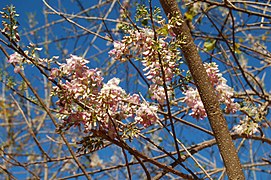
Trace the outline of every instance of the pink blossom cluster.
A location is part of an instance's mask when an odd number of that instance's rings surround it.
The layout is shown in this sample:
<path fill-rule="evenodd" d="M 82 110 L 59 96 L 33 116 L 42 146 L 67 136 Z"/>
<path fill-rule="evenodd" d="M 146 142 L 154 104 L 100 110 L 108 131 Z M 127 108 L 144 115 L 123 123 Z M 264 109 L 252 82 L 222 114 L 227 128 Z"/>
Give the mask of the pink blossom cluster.
<path fill-rule="evenodd" d="M 8 63 L 10 63 L 14 65 L 15 67 L 14 66 L 14 71 L 15 73 L 19 73 L 20 71 L 24 70 L 23 66 L 22 65 L 23 57 L 19 54 L 16 52 L 13 54 L 11 54 L 8 60 Z"/>
<path fill-rule="evenodd" d="M 164 103 L 166 99 L 166 97 L 165 93 L 164 88 L 163 86 L 160 86 L 156 84 L 151 84 L 149 88 L 150 93 L 151 97 L 152 100 L 156 100 L 159 102 L 157 103 L 163 104 L 164 104 Z M 168 90 L 168 95 L 171 96 L 172 92 L 173 92 L 171 88 L 170 90 L 168 87 L 167 92 Z"/>
<path fill-rule="evenodd" d="M 129 95 L 119 85 L 121 79 L 115 78 L 110 79 L 107 83 L 103 83 L 103 78 L 100 71 L 97 69 L 89 69 L 86 65 L 88 61 L 80 57 L 72 55 L 66 61 L 66 63 L 61 64 L 59 68 L 52 68 L 50 78 L 58 81 L 58 86 L 53 87 L 52 95 L 58 96 L 57 104 L 60 108 L 59 114 L 59 118 L 62 119 L 65 125 L 78 125 L 83 124 L 85 128 L 85 132 L 91 131 L 93 129 L 102 129 L 107 131 L 111 137 L 115 137 L 117 132 L 121 132 L 124 125 L 120 120 L 134 118 L 135 122 L 146 127 L 157 121 L 157 111 L 156 107 L 145 103 L 141 104 L 140 98 L 138 94 Z"/>
<path fill-rule="evenodd" d="M 125 61 L 129 58 L 136 57 L 138 58 L 141 54 L 141 62 L 145 68 L 143 70 L 147 79 L 153 83 L 149 89 L 151 96 L 153 100 L 157 100 L 162 105 L 166 99 L 165 94 L 163 87 L 163 78 L 165 78 L 165 83 L 168 84 L 172 80 L 173 76 L 179 72 L 177 67 L 179 63 L 177 63 L 180 58 L 180 52 L 178 51 L 177 44 L 173 41 L 168 42 L 169 36 L 165 37 L 161 35 L 157 34 L 157 39 L 155 42 L 154 33 L 152 29 L 142 28 L 144 29 L 136 30 L 132 29 L 128 31 L 128 35 L 124 37 L 121 41 L 114 41 L 114 48 L 108 54 L 116 60 Z M 163 68 L 165 77 L 162 76 L 161 65 Z M 168 90 L 170 95 L 170 90 Z"/>
<path fill-rule="evenodd" d="M 254 122 L 251 119 L 250 121 L 248 116 L 244 116 L 246 117 L 244 119 L 240 121 L 240 124 L 234 126 L 232 130 L 236 133 L 239 134 L 243 134 L 252 135 L 259 132 L 259 127 L 258 123 Z"/>
<path fill-rule="evenodd" d="M 47 63 L 52 60 L 44 59 L 39 59 L 35 53 L 37 51 L 39 51 L 43 48 L 31 47 L 34 45 L 30 43 L 27 50 L 24 51 L 24 55 L 22 55 L 16 52 L 12 54 L 9 56 L 8 63 L 13 64 L 14 66 L 14 71 L 15 73 L 19 73 L 19 72 L 24 70 L 24 64 L 32 64 L 32 61 L 31 61 L 25 57 L 24 57 L 25 55 L 31 57 L 31 59 L 36 61 L 37 64 L 42 64 Z M 54 56 L 53 58 L 55 58 Z"/>
<path fill-rule="evenodd" d="M 207 116 L 206 112 L 204 108 L 204 106 L 200 98 L 200 96 L 197 89 L 190 87 L 189 88 L 189 89 L 184 92 L 185 97 L 184 101 L 187 105 L 187 106 L 191 108 L 192 112 L 192 113 L 188 114 L 195 118 L 198 119 L 202 119 Z"/>
<path fill-rule="evenodd" d="M 217 64 L 213 62 L 214 63 L 205 63 L 204 66 L 209 77 L 211 82 L 213 85 L 216 91 L 216 95 L 218 98 L 220 103 L 225 104 L 225 113 L 236 113 L 236 112 L 239 108 L 239 104 L 234 102 L 234 99 L 232 98 L 233 94 L 233 89 L 226 84 L 227 80 L 223 78 L 221 73 L 219 73 L 218 65 Z M 193 88 L 190 87 L 189 89 L 184 92 L 185 98 L 184 97 L 184 102 L 191 108 L 192 112 L 193 113 L 190 113 L 191 116 L 197 119 L 202 119 L 207 116 L 207 115 L 197 89 Z"/>
<path fill-rule="evenodd" d="M 244 134 L 251 135 L 260 132 L 259 129 L 260 127 L 258 123 L 262 121 L 265 113 L 266 113 L 265 107 L 260 105 L 254 105 L 256 104 L 248 101 L 243 102 L 244 106 L 240 108 L 240 111 L 244 113 L 244 116 L 239 116 L 241 119 L 239 124 L 234 126 L 232 130 L 236 133 L 239 134 Z"/>
<path fill-rule="evenodd" d="M 157 112 L 158 108 L 155 106 L 151 106 L 145 102 L 141 104 L 141 105 L 136 112 L 136 115 L 135 120 L 140 123 L 143 124 L 144 127 L 148 127 L 149 126 L 157 121 L 157 114 L 154 112 Z"/>

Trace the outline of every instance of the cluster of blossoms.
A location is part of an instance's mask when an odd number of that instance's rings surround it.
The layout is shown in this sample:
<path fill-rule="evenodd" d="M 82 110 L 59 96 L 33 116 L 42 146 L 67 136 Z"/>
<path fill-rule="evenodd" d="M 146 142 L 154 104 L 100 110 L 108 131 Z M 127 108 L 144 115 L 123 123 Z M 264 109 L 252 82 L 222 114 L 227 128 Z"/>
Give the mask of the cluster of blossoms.
<path fill-rule="evenodd" d="M 256 133 L 259 132 L 259 127 L 258 123 L 256 123 L 251 120 L 250 121 L 248 116 L 245 116 L 245 118 L 239 122 L 241 123 L 233 127 L 233 131 L 238 134 L 244 134 L 251 135 Z"/>
<path fill-rule="evenodd" d="M 226 84 L 227 80 L 223 78 L 221 73 L 219 73 L 218 65 L 217 64 L 213 62 L 214 63 L 205 63 L 204 66 L 213 86 L 215 86 L 214 87 L 216 91 L 216 95 L 218 98 L 220 103 L 225 104 L 225 113 L 236 113 L 236 112 L 239 108 L 239 104 L 234 102 L 234 99 L 232 98 L 233 94 L 233 89 Z M 204 107 L 197 89 L 193 88 L 190 87 L 189 89 L 184 92 L 185 98 L 184 97 L 184 102 L 192 109 L 192 113 L 190 113 L 191 116 L 197 119 L 202 119 L 207 116 Z"/>
<path fill-rule="evenodd" d="M 40 64 L 41 66 L 41 64 L 45 65 L 47 63 L 52 61 L 52 59 L 44 59 L 38 58 L 37 54 L 36 53 L 37 51 L 41 51 L 43 49 L 41 48 L 35 47 L 34 45 L 30 43 L 27 47 L 29 49 L 24 51 L 24 55 L 22 55 L 16 52 L 10 55 L 8 60 L 8 64 L 9 63 L 14 65 L 14 71 L 15 73 L 19 73 L 19 72 L 24 70 L 24 64 L 32 64 L 32 62 L 26 58 L 24 56 L 29 56 L 30 57 L 36 62 L 34 63 Z M 55 58 L 57 57 L 53 57 L 53 59 Z"/>
<path fill-rule="evenodd" d="M 66 59 L 66 63 L 61 64 L 59 68 L 52 68 L 50 78 L 58 81 L 58 85 L 53 88 L 52 96 L 53 95 L 60 97 L 56 104 L 60 107 L 59 118 L 63 120 L 63 125 L 69 127 L 73 125 L 78 125 L 83 124 L 85 128 L 85 132 L 90 132 L 93 128 L 107 131 L 111 137 L 115 137 L 117 132 L 115 131 L 121 132 L 124 125 L 121 120 L 134 117 L 135 123 L 141 124 L 146 127 L 157 121 L 157 108 L 145 102 L 141 104 L 140 98 L 138 94 L 129 95 L 119 86 L 120 80 L 117 78 L 113 78 L 106 83 L 103 83 L 103 79 L 101 73 L 98 69 L 89 69 L 87 66 L 88 61 L 80 57 L 73 55 L 68 59 Z"/>
<path fill-rule="evenodd" d="M 19 73 L 20 71 L 24 70 L 24 69 L 22 65 L 23 57 L 19 54 L 16 52 L 13 54 L 11 54 L 8 60 L 8 63 L 14 64 L 15 68 L 14 66 L 14 71 L 15 73 Z"/>
<path fill-rule="evenodd" d="M 244 134 L 251 135 L 261 131 L 258 130 L 260 129 L 259 122 L 261 122 L 263 118 L 265 113 L 266 113 L 263 106 L 257 106 L 254 104 L 249 102 L 245 102 L 245 106 L 241 107 L 240 110 L 240 111 L 244 113 L 244 116 L 239 116 L 243 119 L 240 120 L 240 124 L 236 125 L 233 127 L 233 131 L 238 134 Z"/>
<path fill-rule="evenodd" d="M 141 59 L 142 64 L 145 68 L 143 70 L 147 79 L 151 81 L 152 83 L 149 89 L 151 96 L 152 100 L 157 100 L 160 104 L 164 103 L 166 98 L 163 86 L 164 80 L 167 85 L 173 78 L 174 74 L 178 74 L 178 62 L 180 58 L 180 53 L 178 49 L 178 42 L 174 41 L 175 37 L 171 37 L 171 41 L 168 42 L 169 36 L 163 36 L 163 34 L 157 33 L 157 40 L 155 41 L 154 33 L 152 29 L 144 28 L 139 30 L 131 29 L 127 31 L 127 35 L 120 41 L 116 41 L 113 43 L 114 47 L 108 54 L 115 59 L 123 62 L 130 58 L 136 57 L 136 59 Z M 165 26 L 166 30 L 169 32 L 171 26 Z M 164 78 L 162 74 L 161 67 L 163 67 L 164 73 Z M 168 89 L 169 94 L 173 93 Z"/>

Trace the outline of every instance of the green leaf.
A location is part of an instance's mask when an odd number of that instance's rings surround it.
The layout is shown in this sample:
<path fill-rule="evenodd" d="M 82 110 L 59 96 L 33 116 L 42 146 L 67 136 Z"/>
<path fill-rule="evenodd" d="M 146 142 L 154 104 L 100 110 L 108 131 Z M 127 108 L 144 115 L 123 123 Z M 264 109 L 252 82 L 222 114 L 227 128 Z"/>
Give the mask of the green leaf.
<path fill-rule="evenodd" d="M 148 19 L 146 18 L 144 18 L 141 22 L 143 26 L 147 26 L 148 22 Z"/>
<path fill-rule="evenodd" d="M 186 19 L 192 21 L 194 16 L 190 11 L 188 12 L 186 12 L 185 15 Z"/>
<path fill-rule="evenodd" d="M 241 54 L 240 48 L 240 44 L 236 43 L 235 44 L 235 53 L 240 54 Z"/>
<path fill-rule="evenodd" d="M 165 26 L 157 30 L 157 33 L 160 35 L 164 36 L 168 35 L 168 33 L 167 26 L 166 28 Z"/>
<path fill-rule="evenodd" d="M 214 49 L 215 47 L 215 45 L 216 41 L 214 40 L 211 40 L 204 42 L 204 50 L 206 51 L 210 51 Z"/>

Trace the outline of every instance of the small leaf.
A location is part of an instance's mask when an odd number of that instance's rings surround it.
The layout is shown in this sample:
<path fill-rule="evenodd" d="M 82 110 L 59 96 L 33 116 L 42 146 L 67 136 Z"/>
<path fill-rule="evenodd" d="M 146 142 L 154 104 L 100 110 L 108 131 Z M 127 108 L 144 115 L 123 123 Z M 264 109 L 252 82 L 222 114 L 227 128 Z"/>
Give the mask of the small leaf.
<path fill-rule="evenodd" d="M 186 19 L 192 21 L 194 16 L 190 11 L 188 12 L 186 12 L 185 15 Z"/>
<path fill-rule="evenodd" d="M 204 42 L 204 48 L 206 51 L 210 51 L 214 49 L 215 47 L 216 40 L 215 42 L 215 40 L 212 40 Z"/>
<path fill-rule="evenodd" d="M 240 44 L 236 43 L 235 44 L 235 53 L 240 54 L 241 54 L 240 48 Z"/>
<path fill-rule="evenodd" d="M 168 35 L 168 31 L 166 27 L 165 26 L 157 30 L 157 33 L 160 35 L 164 36 Z"/>
<path fill-rule="evenodd" d="M 144 18 L 141 22 L 143 26 L 146 26 L 148 23 L 148 19 L 146 18 Z"/>

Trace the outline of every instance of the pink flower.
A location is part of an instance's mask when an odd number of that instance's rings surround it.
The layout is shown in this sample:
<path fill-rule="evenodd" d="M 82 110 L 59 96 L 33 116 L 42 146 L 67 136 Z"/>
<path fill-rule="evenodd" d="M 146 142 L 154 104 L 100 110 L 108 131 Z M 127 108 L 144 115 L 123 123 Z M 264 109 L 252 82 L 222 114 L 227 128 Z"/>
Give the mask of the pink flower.
<path fill-rule="evenodd" d="M 14 71 L 15 73 L 19 73 L 20 71 L 24 69 L 23 66 L 15 66 Z"/>
<path fill-rule="evenodd" d="M 185 95 L 185 97 L 183 101 L 184 102 L 188 105 L 187 106 L 191 108 L 192 109 L 192 113 L 188 114 L 195 118 L 198 119 L 202 119 L 207 116 L 206 112 L 205 111 L 204 106 L 201 100 L 198 92 L 197 89 L 190 88 L 184 93 Z"/>
<path fill-rule="evenodd" d="M 15 53 L 10 55 L 10 57 L 8 61 L 10 63 L 15 63 L 16 64 L 21 62 L 23 58 L 21 55 L 16 52 Z"/>
<path fill-rule="evenodd" d="M 217 96 L 220 102 L 226 105 L 225 112 L 226 113 L 236 113 L 237 111 L 240 107 L 238 103 L 234 103 L 234 99 L 232 98 L 233 94 L 233 89 L 226 84 L 227 80 L 223 78 L 221 73 L 219 73 L 218 64 L 217 66 L 214 62 L 213 63 L 209 63 L 209 64 L 205 63 L 204 66 L 206 69 L 207 74 L 209 77 L 215 89 L 216 93 Z M 198 92 L 197 89 L 189 88 L 186 92 L 182 93 L 185 95 L 184 102 L 191 108 L 192 112 L 190 115 L 197 119 L 201 119 L 207 116 L 203 104 L 201 100 Z"/>
<path fill-rule="evenodd" d="M 110 52 L 109 50 L 109 54 L 112 58 L 113 57 L 118 60 L 125 61 L 125 58 L 122 58 L 123 55 L 127 55 L 129 51 L 128 50 L 128 49 L 125 44 L 126 43 L 123 43 L 119 41 L 114 41 L 113 43 L 114 47 L 114 50 L 113 48 Z"/>
<path fill-rule="evenodd" d="M 144 74 L 148 80 L 149 80 L 153 83 L 150 89 L 152 99 L 158 100 L 159 103 L 164 103 L 165 97 L 163 90 L 163 84 L 168 83 L 172 80 L 173 76 L 178 72 L 178 66 L 176 62 L 180 59 L 178 47 L 174 42 L 175 41 L 169 42 L 166 41 L 167 37 L 157 34 L 158 39 L 155 43 L 154 37 L 154 33 L 152 29 L 144 28 L 138 30 L 133 30 L 135 29 L 128 30 L 129 35 L 125 36 L 121 42 L 117 41 L 114 42 L 114 49 L 109 52 L 109 55 L 113 57 L 114 59 L 123 61 L 123 53 L 130 57 L 142 55 L 142 59 L 140 59 L 144 67 L 143 71 L 145 72 Z M 165 77 L 162 76 L 161 67 L 163 65 L 164 73 Z M 132 51 L 135 54 L 131 54 Z M 163 77 L 165 79 L 164 83 Z M 131 52 L 127 50 L 131 50 Z"/>
<path fill-rule="evenodd" d="M 252 135 L 259 132 L 258 127 L 259 129 L 259 125 L 251 120 L 250 121 L 247 115 L 244 120 L 241 120 L 239 125 L 235 125 L 232 130 L 236 133 L 239 134 L 243 134 Z"/>
<path fill-rule="evenodd" d="M 213 62 L 214 63 L 204 63 L 204 66 L 209 77 L 213 85 L 217 85 L 220 77 L 223 76 L 219 73 L 218 73 L 219 71 L 218 66 L 217 64 Z"/>
<path fill-rule="evenodd" d="M 139 104 L 140 102 L 140 96 L 137 94 L 133 94 L 132 96 L 128 96 L 127 101 L 134 104 Z"/>
<path fill-rule="evenodd" d="M 116 78 L 112 78 L 114 79 L 109 80 L 107 84 L 104 84 L 100 92 L 100 95 L 103 100 L 103 104 L 104 102 L 108 107 L 110 111 L 115 114 L 117 111 L 119 107 L 119 103 L 122 103 L 122 99 L 123 101 L 126 95 L 126 92 L 120 87 L 118 85 L 120 81 L 120 79 Z"/>
<path fill-rule="evenodd" d="M 52 68 L 50 74 L 49 79 L 52 80 L 59 76 L 59 70 L 56 68 Z"/>
<path fill-rule="evenodd" d="M 159 103 L 160 104 L 164 104 L 164 103 L 166 100 L 166 96 L 165 91 L 163 86 L 160 86 L 155 84 L 151 84 L 149 90 L 151 95 L 151 99 L 153 100 L 157 100 Z M 168 96 L 170 97 L 172 94 L 172 90 L 168 89 L 167 92 Z"/>
<path fill-rule="evenodd" d="M 234 103 L 234 99 L 231 99 L 229 103 L 226 103 L 225 113 L 229 114 L 230 113 L 235 113 L 240 109 L 240 105 L 238 103 Z"/>
<path fill-rule="evenodd" d="M 128 95 L 119 85 L 121 79 L 113 78 L 104 84 L 101 72 L 97 69 L 89 69 L 86 65 L 87 61 L 80 57 L 71 55 L 69 59 L 58 68 L 52 68 L 50 78 L 59 77 L 58 86 L 53 87 L 52 95 L 57 95 L 59 99 L 56 104 L 60 107 L 59 116 L 62 121 L 63 119 L 63 124 L 69 126 L 71 125 L 78 126 L 83 123 L 85 129 L 84 132 L 88 132 L 95 128 L 104 129 L 111 138 L 115 138 L 117 134 L 116 129 L 121 132 L 123 125 L 119 122 L 124 119 L 130 119 L 134 117 L 136 122 L 145 125 L 143 126 L 148 126 L 157 121 L 157 107 L 148 105 L 147 102 L 140 106 L 140 97 L 138 94 Z M 62 81 L 62 77 L 68 78 L 68 80 Z"/>
<path fill-rule="evenodd" d="M 141 105 L 136 112 L 136 114 L 135 121 L 141 124 L 145 127 L 147 127 L 151 125 L 157 121 L 157 117 L 156 112 L 157 112 L 157 108 L 156 106 L 152 106 L 145 103 L 141 104 Z"/>

